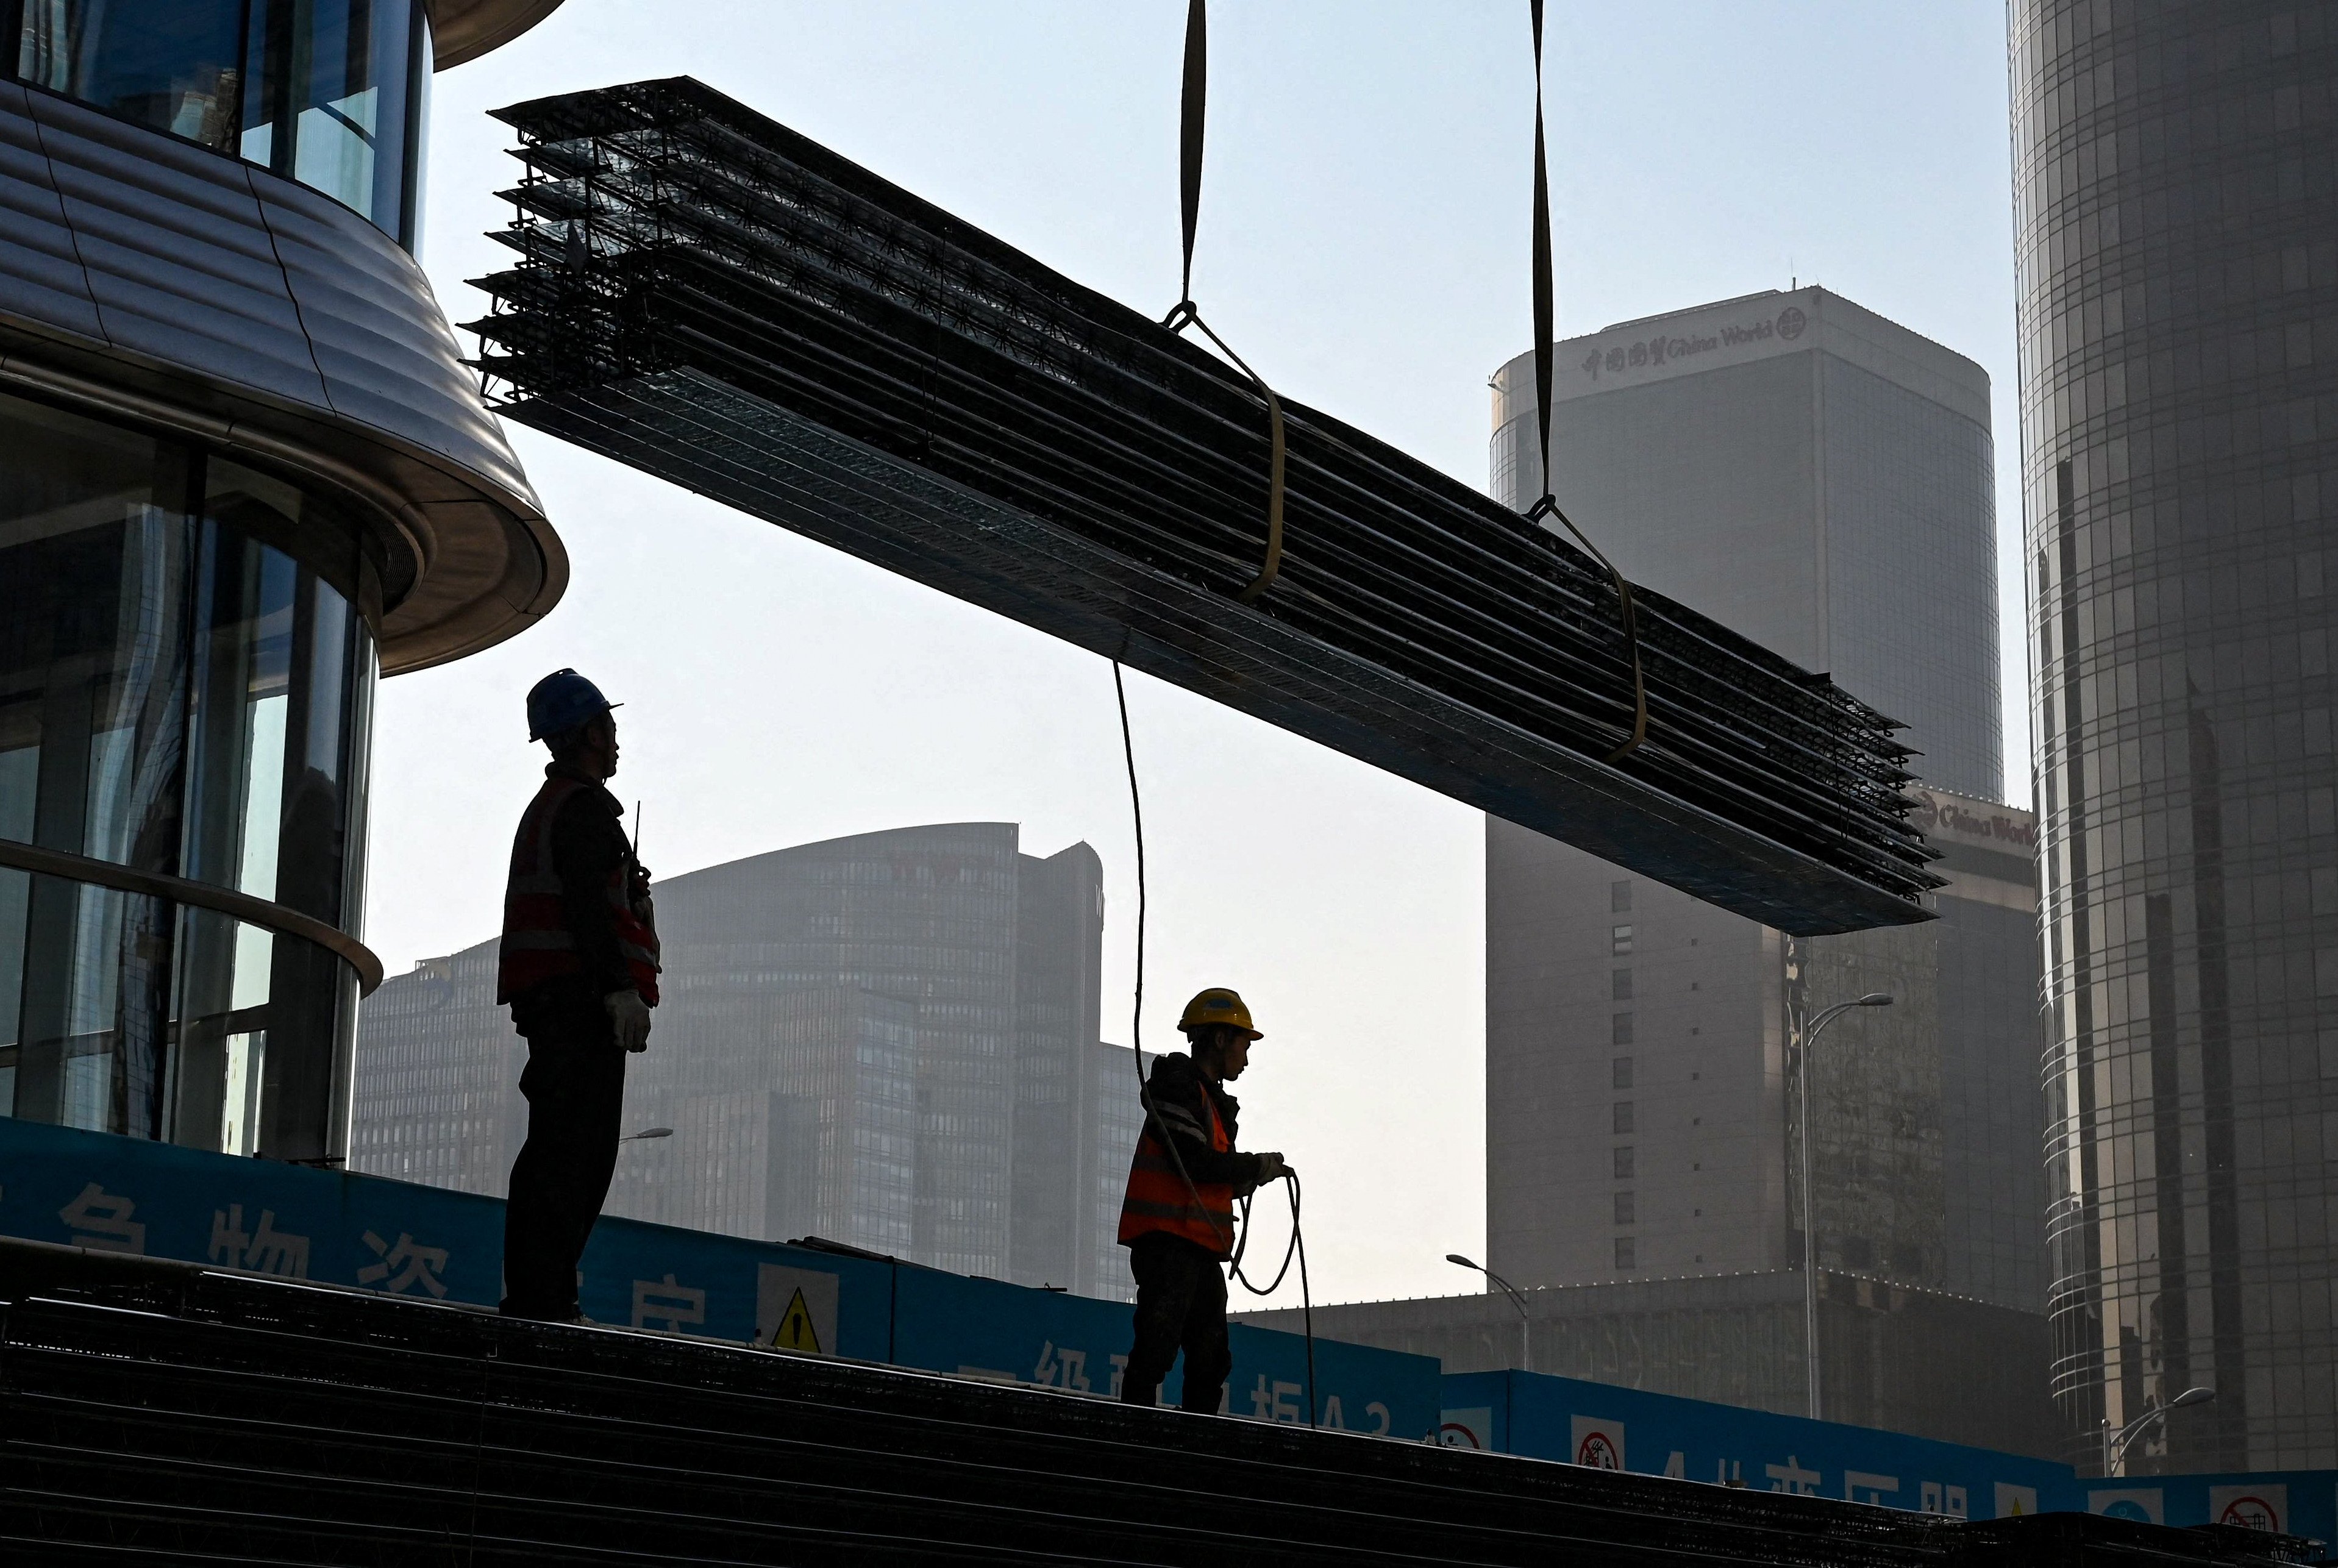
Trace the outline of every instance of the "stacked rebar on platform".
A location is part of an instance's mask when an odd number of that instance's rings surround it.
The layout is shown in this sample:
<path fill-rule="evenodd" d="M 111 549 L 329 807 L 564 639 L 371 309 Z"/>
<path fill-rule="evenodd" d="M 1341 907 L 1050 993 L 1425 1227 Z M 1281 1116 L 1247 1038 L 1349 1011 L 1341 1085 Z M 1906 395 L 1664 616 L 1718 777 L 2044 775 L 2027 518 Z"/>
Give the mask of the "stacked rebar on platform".
<path fill-rule="evenodd" d="M 1608 766 L 1633 721 L 1632 683 L 1613 582 L 1576 548 L 1469 488 L 1318 412 L 1287 402 L 1289 473 L 1281 572 L 1253 604 L 1236 601 L 1265 557 L 1269 421 L 1248 380 L 1199 348 L 686 77 L 550 98 L 501 112 L 523 136 L 516 221 L 498 234 L 524 261 L 484 282 L 497 309 L 479 323 L 485 371 L 515 417 L 1075 642 L 1777 927 L 1804 935 L 1923 919 L 1929 852 L 1905 819 L 1906 757 L 1891 721 L 1834 686 L 1659 594 L 1636 594 L 1650 718 L 1647 743 Z"/>

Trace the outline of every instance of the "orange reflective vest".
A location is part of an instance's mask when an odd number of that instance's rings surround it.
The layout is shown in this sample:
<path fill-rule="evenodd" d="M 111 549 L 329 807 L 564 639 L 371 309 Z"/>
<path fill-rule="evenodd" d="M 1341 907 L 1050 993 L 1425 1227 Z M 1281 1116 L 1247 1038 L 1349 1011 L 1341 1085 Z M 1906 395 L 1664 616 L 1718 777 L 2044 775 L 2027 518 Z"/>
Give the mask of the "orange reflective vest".
<path fill-rule="evenodd" d="M 1133 1159 L 1119 1223 L 1118 1240 L 1125 1245 L 1149 1232 L 1164 1232 L 1185 1239 L 1223 1259 L 1233 1256 L 1234 1237 L 1233 1187 L 1229 1184 L 1196 1181 L 1189 1185 L 1154 1127 L 1154 1119 L 1149 1117 Z M 1220 1153 L 1230 1152 L 1231 1142 L 1214 1101 L 1204 1085 L 1201 1097 L 1207 1112 L 1211 1148 Z"/>
<path fill-rule="evenodd" d="M 562 907 L 562 888 L 553 857 L 553 830 L 562 808 L 575 793 L 590 786 L 575 779 L 550 776 L 525 812 L 516 836 L 506 897 L 504 927 L 498 955 L 497 1001 L 503 1004 L 551 979 L 583 972 L 584 963 Z M 658 1004 L 659 943 L 653 928 L 632 903 L 630 887 L 634 863 L 629 853 L 612 872 L 604 890 L 620 950 L 635 990 L 646 1004 Z"/>

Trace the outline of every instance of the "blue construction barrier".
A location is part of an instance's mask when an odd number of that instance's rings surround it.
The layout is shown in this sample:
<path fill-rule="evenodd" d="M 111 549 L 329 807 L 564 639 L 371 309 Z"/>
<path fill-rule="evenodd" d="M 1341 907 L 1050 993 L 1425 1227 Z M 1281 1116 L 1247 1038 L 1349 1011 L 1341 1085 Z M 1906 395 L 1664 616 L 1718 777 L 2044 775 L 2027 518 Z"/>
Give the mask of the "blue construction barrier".
<path fill-rule="evenodd" d="M 501 1297 L 502 1200 L 381 1178 L 192 1151 L 138 1140 L 0 1118 L 0 1234 L 486 1307 Z M 615 1219 L 602 1220 L 582 1259 L 581 1309 L 594 1321 L 829 1354 L 924 1370 L 1116 1396 L 1132 1328 L 1128 1306 L 881 1260 Z M 1324 1426 L 1420 1442 L 1438 1427 L 1439 1365 L 1434 1358 L 1321 1340 L 1314 1347 L 1318 1417 Z M 1225 1411 L 1238 1416 L 1302 1425 L 1307 1420 L 1305 1340 L 1300 1336 L 1236 1324 Z M 1181 1371 L 1164 1392 L 1176 1397 Z"/>
<path fill-rule="evenodd" d="M 2225 1523 L 2280 1531 L 2325 1542 L 2338 1540 L 2338 1471 L 2081 1479 L 2068 1465 L 1899 1434 L 1545 1375 L 1499 1371 L 1445 1376 L 1440 1439 L 1445 1445 L 1756 1489 L 1827 1496 L 1976 1520 L 2043 1512 L 2091 1512 L 2176 1525 Z"/>

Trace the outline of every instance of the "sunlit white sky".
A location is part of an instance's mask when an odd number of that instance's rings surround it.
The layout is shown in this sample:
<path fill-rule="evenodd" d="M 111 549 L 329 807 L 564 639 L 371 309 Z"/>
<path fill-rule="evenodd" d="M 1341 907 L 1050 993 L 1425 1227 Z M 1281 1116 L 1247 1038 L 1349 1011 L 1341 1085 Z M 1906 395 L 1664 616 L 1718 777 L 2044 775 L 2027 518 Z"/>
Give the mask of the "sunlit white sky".
<path fill-rule="evenodd" d="M 546 622 L 489 653 L 384 684 L 377 729 L 368 937 L 395 972 L 494 934 L 509 833 L 541 766 L 524 740 L 522 694 L 542 672 L 573 664 L 625 703 L 621 798 L 644 801 L 644 858 L 662 876 L 832 836 L 941 820 L 1014 820 L 1036 854 L 1086 838 L 1106 865 L 1105 1038 L 1127 1042 L 1135 898 L 1129 817 L 1107 665 L 1039 634 L 607 462 L 514 427 L 512 438 L 573 558 L 573 585 Z M 1814 280 L 1973 358 L 1996 381 L 2009 776 L 2027 800 L 2003 11 L 1993 0 L 1554 1 L 1547 57 L 1561 335 L 1758 289 Z M 1242 1085 L 1245 1143 L 1283 1149 L 1306 1174 L 1311 1280 L 1321 1301 L 1472 1289 L 1442 1255 L 1483 1247 L 1482 818 L 1454 802 L 1139 675 L 1131 692 L 1153 871 L 1146 1044 L 1165 1044 L 1179 1001 L 1205 983 L 1240 986 L 1268 1034 Z M 1285 394 L 1338 415 L 1477 485 L 1485 484 L 1490 371 L 1528 345 L 1531 74 L 1525 0 L 1223 0 L 1213 7 L 1210 146 L 1195 292 L 1213 324 Z M 485 240 L 518 172 L 487 109 L 544 94 L 667 74 L 693 74 L 1122 301 L 1158 314 L 1176 299 L 1179 0 L 1073 4 L 575 0 L 506 50 L 437 78 L 424 262 L 457 321 L 485 313 L 467 279 L 506 265 L 510 253 Z"/>

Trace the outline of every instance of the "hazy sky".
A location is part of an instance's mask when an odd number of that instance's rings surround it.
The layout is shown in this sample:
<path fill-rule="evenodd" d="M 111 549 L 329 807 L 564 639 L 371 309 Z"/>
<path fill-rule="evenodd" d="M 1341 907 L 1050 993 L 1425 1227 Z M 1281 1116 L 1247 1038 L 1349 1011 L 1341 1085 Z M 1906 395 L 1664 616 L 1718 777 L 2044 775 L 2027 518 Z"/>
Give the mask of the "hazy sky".
<path fill-rule="evenodd" d="M 369 937 L 395 972 L 494 935 L 510 830 L 541 766 L 523 739 L 522 694 L 545 671 L 574 664 L 624 702 L 622 799 L 645 801 L 644 859 L 662 875 L 842 834 L 939 820 L 1016 820 L 1032 853 L 1087 839 L 1106 865 L 1105 1038 L 1126 1043 L 1134 892 L 1129 818 L 1107 664 L 1063 643 L 517 427 L 511 435 L 573 559 L 573 585 L 545 624 L 489 653 L 384 685 L 376 742 Z M 1798 3 L 1554 0 L 1547 60 L 1561 334 L 1802 280 L 1816 281 L 1979 361 L 1996 380 L 2009 773 L 2028 798 L 2015 475 L 2014 346 L 2002 8 L 1992 0 Z M 1470 1289 L 1442 1255 L 1483 1245 L 1482 819 L 1470 809 L 1141 676 L 1131 681 L 1153 877 L 1146 1044 L 1166 1044 L 1177 1004 L 1205 983 L 1240 986 L 1268 1034 L 1241 1087 L 1246 1144 L 1284 1150 L 1306 1175 L 1312 1282 L 1323 1301 Z M 1483 486 L 1491 370 L 1528 345 L 1531 74 L 1526 3 L 1222 3 L 1213 7 L 1210 152 L 1194 292 L 1213 323 L 1276 387 Z M 554 93 L 673 74 L 697 76 L 1116 299 L 1157 315 L 1176 299 L 1179 0 L 1051 5 L 573 0 L 516 45 L 437 78 L 424 261 L 457 321 L 485 311 L 468 279 L 510 261 L 483 233 L 506 216 L 492 193 L 518 177 L 490 108 Z"/>

